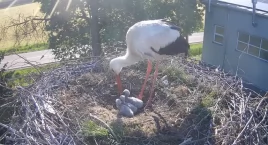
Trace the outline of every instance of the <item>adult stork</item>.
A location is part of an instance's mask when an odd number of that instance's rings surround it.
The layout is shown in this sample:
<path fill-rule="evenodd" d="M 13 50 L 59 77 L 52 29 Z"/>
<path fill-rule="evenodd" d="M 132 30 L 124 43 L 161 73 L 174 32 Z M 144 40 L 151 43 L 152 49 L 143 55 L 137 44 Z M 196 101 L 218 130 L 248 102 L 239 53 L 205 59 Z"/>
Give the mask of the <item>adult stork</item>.
<path fill-rule="evenodd" d="M 110 63 L 110 69 L 112 69 L 116 75 L 116 80 L 118 89 L 118 93 L 121 94 L 123 90 L 120 75 L 122 68 L 132 65 L 140 61 L 147 59 L 148 61 L 146 76 L 140 92 L 138 98 L 141 99 L 143 98 L 143 94 L 147 81 L 152 69 L 152 61 L 156 61 L 155 68 L 154 76 L 152 81 L 152 85 L 150 91 L 150 95 L 146 106 L 151 105 L 152 95 L 154 90 L 154 86 L 158 72 L 158 65 L 160 60 L 167 56 L 176 55 L 180 53 L 184 53 L 187 57 L 190 46 L 186 39 L 180 33 L 181 29 L 177 26 L 173 24 L 169 21 L 165 19 L 156 19 L 154 20 L 146 20 L 138 22 L 129 28 L 126 34 L 126 41 L 127 47 L 125 56 L 120 56 L 111 60 Z"/>

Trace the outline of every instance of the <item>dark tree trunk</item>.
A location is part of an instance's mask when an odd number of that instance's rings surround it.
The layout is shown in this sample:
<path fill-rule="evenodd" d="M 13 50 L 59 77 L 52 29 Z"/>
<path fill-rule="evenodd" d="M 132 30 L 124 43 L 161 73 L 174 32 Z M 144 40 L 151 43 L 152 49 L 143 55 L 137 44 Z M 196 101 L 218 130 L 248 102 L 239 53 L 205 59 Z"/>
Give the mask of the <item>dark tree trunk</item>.
<path fill-rule="evenodd" d="M 100 30 L 98 23 L 98 12 L 99 4 L 98 0 L 90 0 L 89 4 L 90 4 L 91 19 L 90 28 L 92 40 L 93 55 L 96 56 L 100 56 L 102 52 L 101 46 L 100 33 L 99 34 Z"/>

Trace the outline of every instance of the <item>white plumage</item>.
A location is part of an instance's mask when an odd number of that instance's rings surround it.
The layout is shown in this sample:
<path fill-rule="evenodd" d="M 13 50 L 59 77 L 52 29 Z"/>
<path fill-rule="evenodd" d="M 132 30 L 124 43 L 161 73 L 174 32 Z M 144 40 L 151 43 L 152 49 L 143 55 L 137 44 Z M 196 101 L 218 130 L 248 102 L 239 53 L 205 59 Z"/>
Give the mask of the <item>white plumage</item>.
<path fill-rule="evenodd" d="M 170 55 L 176 55 L 182 53 L 188 54 L 189 45 L 187 41 L 181 36 L 180 32 L 180 28 L 177 26 L 172 24 L 166 20 L 162 19 L 158 19 L 156 20 L 147 20 L 138 22 L 129 28 L 126 34 L 126 42 L 127 46 L 126 55 L 115 58 L 110 61 L 110 68 L 114 71 L 116 75 L 116 79 L 118 87 L 119 95 L 123 91 L 120 77 L 120 73 L 123 67 L 126 67 L 134 64 L 140 61 L 147 59 L 148 63 L 147 71 L 144 83 L 138 99 L 142 99 L 143 92 L 149 75 L 151 71 L 152 67 L 151 61 L 158 61 L 164 57 Z M 158 71 L 158 62 L 157 62 L 155 72 L 153 84 L 156 78 Z M 150 92 L 150 98 L 147 104 L 149 104 L 152 96 Z M 154 90 L 151 88 L 151 92 Z"/>
<path fill-rule="evenodd" d="M 165 54 L 161 55 L 158 54 L 151 50 L 151 47 L 158 51 L 162 48 L 173 42 L 178 38 L 180 37 L 180 33 L 178 30 L 172 29 L 171 30 L 170 25 L 164 21 L 158 20 L 148 20 L 144 21 L 141 21 L 135 24 L 129 28 L 126 35 L 126 39 L 127 47 L 126 54 L 123 56 L 121 56 L 111 60 L 110 65 L 110 67 L 114 70 L 116 74 L 120 73 L 122 68 L 128 66 L 132 65 L 136 63 L 145 59 L 147 59 L 151 61 L 158 60 L 159 60 L 165 56 L 167 56 Z"/>
<path fill-rule="evenodd" d="M 176 30 L 172 29 L 170 29 L 170 26 L 163 22 L 159 20 L 152 20 L 148 21 L 142 21 L 137 23 L 131 27 L 129 29 L 126 35 L 126 40 L 128 45 L 127 50 L 134 50 L 137 52 L 131 52 L 132 56 L 134 54 L 132 53 L 137 53 L 141 59 L 158 60 L 162 58 L 164 56 L 158 54 L 154 52 L 149 48 L 153 47 L 156 51 L 159 51 L 159 49 L 164 47 L 173 42 L 179 37 L 180 37 L 180 32 Z"/>

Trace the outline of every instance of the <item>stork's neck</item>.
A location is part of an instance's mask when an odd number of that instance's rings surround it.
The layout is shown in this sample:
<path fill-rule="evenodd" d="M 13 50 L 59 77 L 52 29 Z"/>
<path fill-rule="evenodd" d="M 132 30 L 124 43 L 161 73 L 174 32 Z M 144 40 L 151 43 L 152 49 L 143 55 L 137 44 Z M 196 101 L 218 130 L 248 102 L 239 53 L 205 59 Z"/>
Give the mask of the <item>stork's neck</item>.
<path fill-rule="evenodd" d="M 132 55 L 128 52 L 123 56 L 122 56 L 112 59 L 110 63 L 110 67 L 114 70 L 116 74 L 119 74 L 124 66 L 125 67 L 132 65 L 136 63 L 140 60 L 140 57 L 135 56 L 137 55 Z"/>

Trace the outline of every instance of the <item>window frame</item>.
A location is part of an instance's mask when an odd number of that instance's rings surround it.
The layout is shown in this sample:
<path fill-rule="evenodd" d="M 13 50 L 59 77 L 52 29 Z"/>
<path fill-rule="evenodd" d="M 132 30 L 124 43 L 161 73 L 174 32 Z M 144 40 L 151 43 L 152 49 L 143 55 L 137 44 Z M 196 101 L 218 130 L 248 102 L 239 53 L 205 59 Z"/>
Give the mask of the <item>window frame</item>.
<path fill-rule="evenodd" d="M 216 32 L 216 28 L 219 27 L 223 29 L 225 33 L 225 29 L 224 26 L 218 25 L 215 24 L 214 27 L 213 38 L 213 42 L 217 44 L 222 45 L 224 44 L 224 33 L 222 34 L 220 34 Z M 222 37 L 223 41 L 222 43 L 216 41 L 215 39 L 216 35 Z"/>
<path fill-rule="evenodd" d="M 263 40 L 264 40 L 268 41 L 268 38 L 263 37 L 255 35 L 250 35 L 252 34 L 242 31 L 238 31 L 237 34 L 237 39 L 236 50 L 240 52 L 244 53 L 250 56 L 254 57 L 263 61 L 268 62 L 268 58 L 267 60 L 262 58 L 261 57 L 261 51 L 267 52 L 268 54 L 268 50 L 267 50 L 263 48 L 262 49 L 262 44 Z M 253 37 L 257 37 L 261 39 L 260 41 L 260 45 L 259 47 L 254 45 L 250 44 L 250 38 Z M 249 51 L 249 46 L 255 47 L 259 49 L 259 53 L 258 56 L 256 56 L 252 54 L 251 54 L 247 51 Z M 240 33 L 243 33 L 249 36 L 248 41 L 247 43 L 244 42 L 239 40 Z M 244 44 L 247 45 L 247 50 L 245 51 L 239 50 L 238 47 L 239 42 Z"/>

